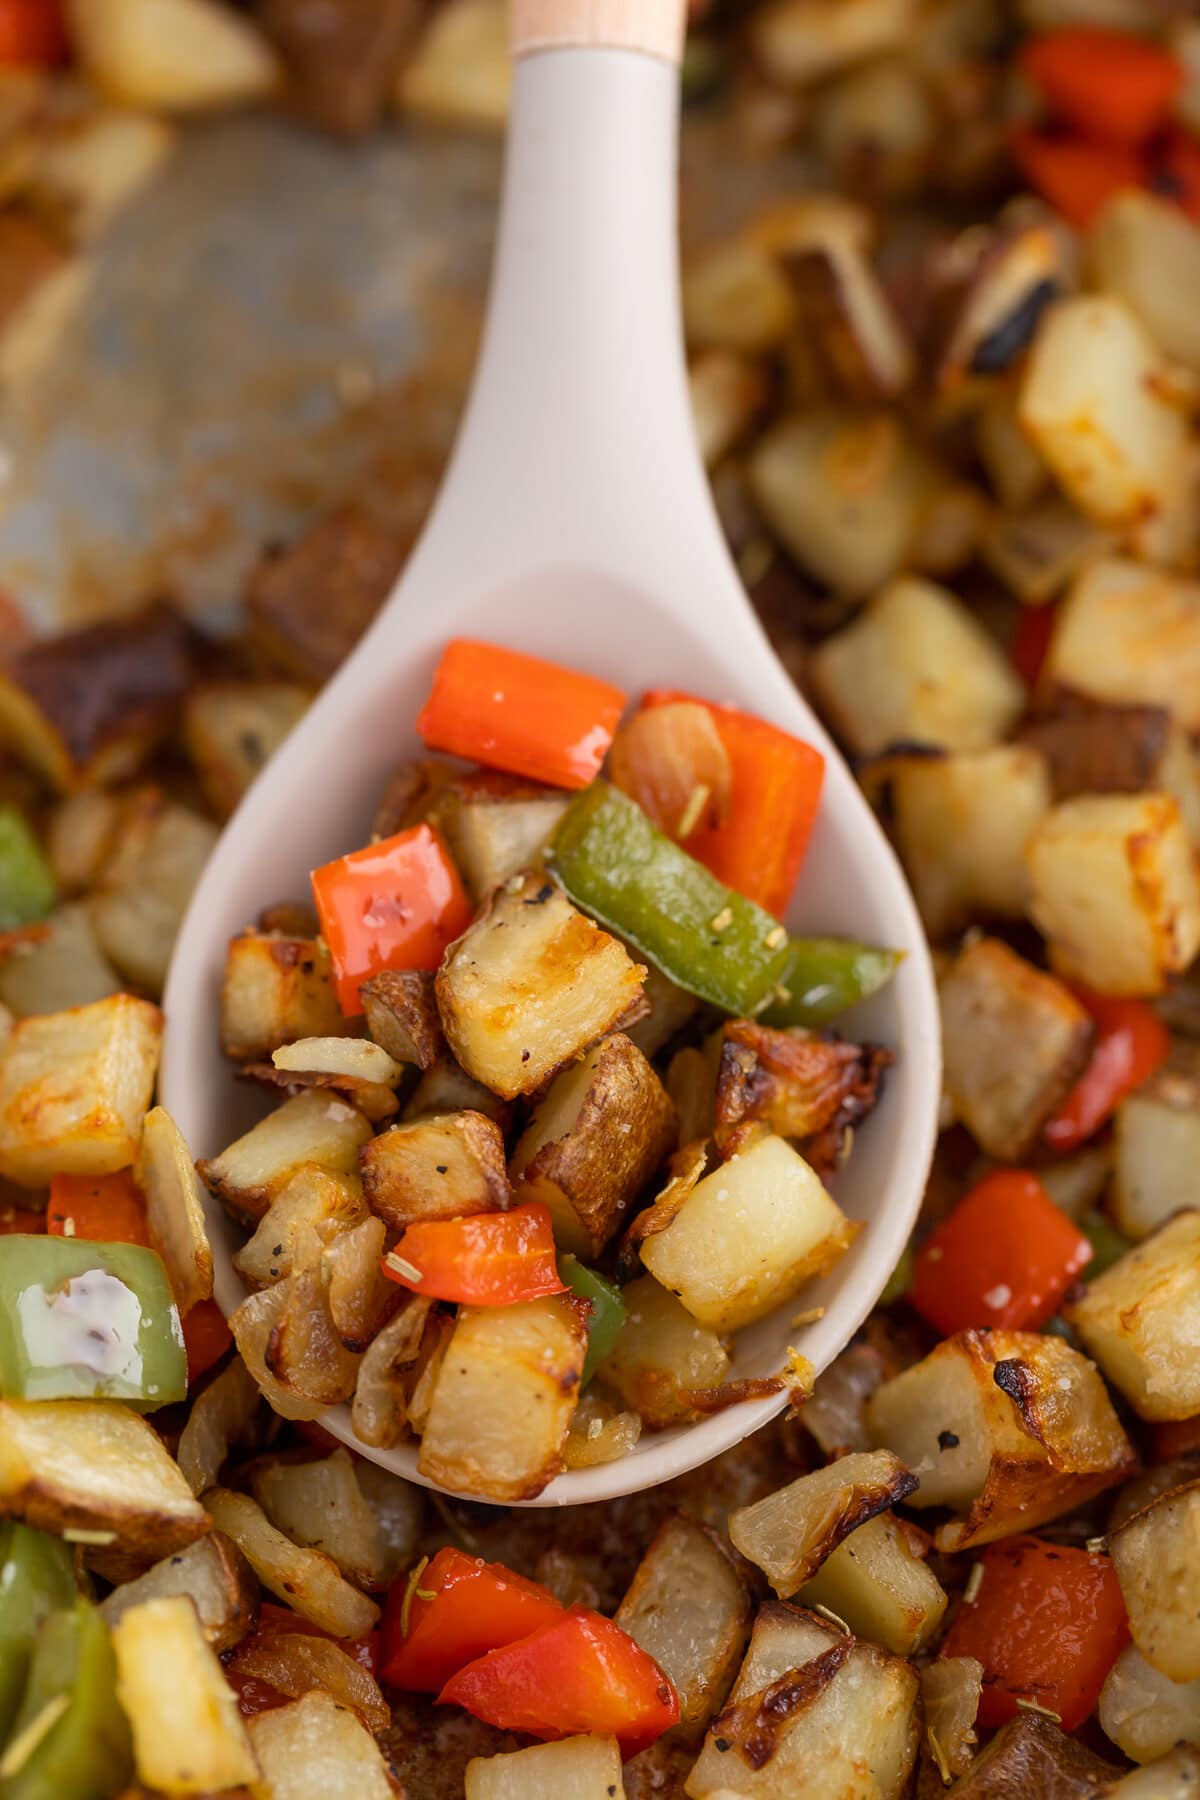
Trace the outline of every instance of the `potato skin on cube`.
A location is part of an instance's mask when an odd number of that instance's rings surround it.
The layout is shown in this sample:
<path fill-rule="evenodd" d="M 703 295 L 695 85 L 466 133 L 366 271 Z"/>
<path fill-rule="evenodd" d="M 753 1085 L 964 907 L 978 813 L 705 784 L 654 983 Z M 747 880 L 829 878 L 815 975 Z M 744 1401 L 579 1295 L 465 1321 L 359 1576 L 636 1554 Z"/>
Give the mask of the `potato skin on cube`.
<path fill-rule="evenodd" d="M 1150 1665 L 1172 1681 L 1182 1683 L 1200 1679 L 1200 1567 L 1196 1548 L 1200 1538 L 1200 1480 L 1164 1492 L 1110 1534 L 1109 1548 L 1127 1608 L 1133 1640 Z"/>
<path fill-rule="evenodd" d="M 1142 1418 L 1155 1421 L 1183 1420 L 1200 1413 L 1200 1359 L 1196 1352 L 1200 1299 L 1200 1211 L 1191 1208 L 1177 1214 L 1089 1283 L 1080 1299 L 1064 1308 L 1064 1315 L 1109 1380 L 1123 1394 Z"/>
<path fill-rule="evenodd" d="M 503 1137 L 495 1122 L 478 1112 L 468 1109 L 407 1121 L 365 1142 L 358 1155 L 366 1202 L 393 1232 L 419 1220 L 448 1219 L 507 1208 L 511 1200 Z"/>
<path fill-rule="evenodd" d="M 465 933 L 448 949 L 435 986 L 446 1040 L 465 1071 L 505 1100 L 536 1091 L 559 1068 L 587 1049 L 641 1003 L 645 967 L 632 961 L 618 941 L 577 911 L 554 880 L 531 871 L 501 886 Z"/>

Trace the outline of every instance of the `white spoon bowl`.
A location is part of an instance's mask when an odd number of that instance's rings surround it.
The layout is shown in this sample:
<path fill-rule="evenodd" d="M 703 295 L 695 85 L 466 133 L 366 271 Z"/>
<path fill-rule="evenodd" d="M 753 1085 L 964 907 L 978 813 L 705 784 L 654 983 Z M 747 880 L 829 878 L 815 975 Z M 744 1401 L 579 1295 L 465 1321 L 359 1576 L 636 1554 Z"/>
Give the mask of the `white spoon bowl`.
<path fill-rule="evenodd" d="M 898 1054 L 881 1103 L 856 1136 L 852 1156 L 833 1184 L 839 1204 L 865 1227 L 847 1255 L 799 1299 L 737 1337 L 732 1377 L 775 1375 L 793 1347 L 819 1371 L 840 1351 L 870 1311 L 904 1249 L 919 1207 L 936 1132 L 941 1073 L 936 996 L 923 931 L 897 862 L 852 776 L 769 647 L 725 548 L 693 437 L 680 324 L 675 217 L 675 161 L 683 0 L 514 0 L 515 89 L 499 240 L 483 350 L 450 470 L 425 532 L 378 620 L 244 799 L 211 858 L 183 924 L 167 985 L 162 1097 L 197 1156 L 217 1154 L 264 1108 L 221 1057 L 219 990 L 228 942 L 271 901 L 307 898 L 309 870 L 367 841 L 375 804 L 394 765 L 420 748 L 413 726 L 441 650 L 451 636 L 478 637 L 594 673 L 636 695 L 663 684 L 734 703 L 819 746 L 828 761 L 820 816 L 787 923 L 797 933 L 843 935 L 903 950 L 905 959 L 890 987 L 844 1017 L 845 1032 L 887 1044 Z M 625 1459 L 558 1476 L 531 1505 L 593 1502 L 657 1484 L 709 1460 L 772 1418 L 787 1401 L 779 1395 L 643 1439 Z M 207 1201 L 219 1303 L 228 1314 L 246 1295 L 231 1261 L 239 1236 L 214 1198 Z M 359 1444 L 342 1406 L 322 1417 L 328 1431 L 375 1461 L 424 1486 L 413 1445 L 386 1451 Z M 794 1329 L 796 1310 L 820 1308 L 816 1323 Z"/>

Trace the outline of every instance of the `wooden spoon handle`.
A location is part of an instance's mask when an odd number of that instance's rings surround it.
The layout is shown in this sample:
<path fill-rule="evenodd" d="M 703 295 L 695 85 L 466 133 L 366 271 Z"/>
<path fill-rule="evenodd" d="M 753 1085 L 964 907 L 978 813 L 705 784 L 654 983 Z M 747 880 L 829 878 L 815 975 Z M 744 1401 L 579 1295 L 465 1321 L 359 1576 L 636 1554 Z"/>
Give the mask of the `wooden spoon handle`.
<path fill-rule="evenodd" d="M 593 46 L 636 50 L 676 64 L 681 61 L 686 23 L 686 0 L 511 0 L 511 32 L 514 57 L 552 48 Z"/>

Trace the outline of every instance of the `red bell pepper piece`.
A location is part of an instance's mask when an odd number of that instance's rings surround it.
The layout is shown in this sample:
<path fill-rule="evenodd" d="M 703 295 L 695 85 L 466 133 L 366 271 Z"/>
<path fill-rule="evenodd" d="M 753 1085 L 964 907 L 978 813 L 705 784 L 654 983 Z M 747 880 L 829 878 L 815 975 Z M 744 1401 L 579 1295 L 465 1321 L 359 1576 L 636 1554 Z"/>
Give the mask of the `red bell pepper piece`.
<path fill-rule="evenodd" d="M 1200 1414 L 1182 1420 L 1157 1422 L 1150 1426 L 1153 1459 L 1158 1462 L 1168 1462 L 1180 1457 L 1200 1451 Z"/>
<path fill-rule="evenodd" d="M 702 828 L 687 838 L 687 851 L 725 883 L 780 918 L 786 911 L 808 848 L 820 801 L 825 767 L 823 754 L 813 746 L 755 716 L 728 705 L 699 700 L 712 713 L 732 768 L 730 812 L 722 823 Z M 659 689 L 646 693 L 642 704 L 648 708 L 696 697 L 671 690 Z"/>
<path fill-rule="evenodd" d="M 187 1363 L 187 1379 L 190 1387 L 225 1355 L 233 1343 L 233 1338 L 223 1313 L 215 1301 L 210 1298 L 195 1303 L 181 1319 Z"/>
<path fill-rule="evenodd" d="M 144 1197 L 131 1172 L 127 1169 L 110 1175 L 90 1176 L 59 1174 L 52 1177 L 45 1226 L 51 1235 L 72 1236 L 95 1241 L 128 1243 L 153 1248 L 147 1223 Z"/>
<path fill-rule="evenodd" d="M 381 1627 L 380 1672 L 383 1682 L 398 1688 L 437 1694 L 458 1671 L 488 1652 L 523 1638 L 560 1618 L 564 1610 L 548 1589 L 497 1564 L 471 1557 L 453 1548 L 442 1548 L 427 1565 L 392 1586 L 386 1602 Z"/>
<path fill-rule="evenodd" d="M 334 966 L 339 1003 L 347 1017 L 362 1013 L 358 985 L 371 975 L 384 970 L 436 970 L 448 945 L 470 924 L 471 909 L 449 851 L 441 835 L 426 823 L 351 853 L 312 872 L 311 883 L 323 935 Z"/>
<path fill-rule="evenodd" d="M 468 639 L 454 639 L 447 647 L 435 672 L 431 693 L 416 723 L 426 746 L 561 788 L 581 789 L 598 775 L 625 704 L 624 692 L 604 681 L 522 653 Z"/>
<path fill-rule="evenodd" d="M 1200 221 L 1200 142 L 1195 135 L 1177 128 L 1168 134 L 1156 152 L 1148 184 L 1153 191 L 1173 200 L 1193 221 Z"/>
<path fill-rule="evenodd" d="M 260 1606 L 258 1623 L 254 1632 L 235 1649 L 224 1669 L 225 1677 L 237 1695 L 242 1715 L 248 1717 L 289 1702 L 290 1697 L 256 1676 L 244 1675 L 239 1667 L 239 1650 L 271 1637 L 296 1634 L 330 1638 L 369 1673 L 375 1676 L 379 1657 L 379 1631 L 371 1631 L 362 1639 L 350 1640 L 337 1638 L 311 1621 L 287 1608 L 263 1600 Z"/>
<path fill-rule="evenodd" d="M 624 1759 L 640 1753 L 680 1719 L 679 1696 L 658 1665 L 614 1621 L 576 1605 L 556 1621 L 465 1666 L 440 1690 L 438 1702 L 455 1702 L 483 1721 L 548 1741 L 582 1733 L 616 1736 Z"/>
<path fill-rule="evenodd" d="M 1073 990 L 1096 1024 L 1096 1035 L 1090 1061 L 1063 1104 L 1043 1130 L 1044 1141 L 1057 1151 L 1069 1151 L 1095 1134 L 1111 1115 L 1120 1101 L 1144 1083 L 1166 1060 L 1170 1047 L 1169 1032 L 1149 1005 L 1137 999 L 1107 997 L 1074 985 Z"/>
<path fill-rule="evenodd" d="M 1010 650 L 1010 658 L 1018 674 L 1031 691 L 1036 687 L 1051 644 L 1057 619 L 1058 609 L 1056 604 L 1022 606 Z"/>
<path fill-rule="evenodd" d="M 1009 148 L 1023 179 L 1071 224 L 1082 231 L 1088 229 L 1110 199 L 1121 190 L 1144 186 L 1147 170 L 1146 159 L 1136 148 L 1050 134 L 1020 127 L 1010 134 Z"/>
<path fill-rule="evenodd" d="M 1007 1169 L 994 1172 L 973 1188 L 928 1239 L 916 1256 L 909 1298 L 916 1309 L 945 1336 L 969 1328 L 1031 1329 L 1044 1325 L 1094 1252 L 1088 1239 L 1051 1200 L 1035 1175 L 1027 1170 Z"/>
<path fill-rule="evenodd" d="M 1155 42 L 1133 33 L 1091 25 L 1049 30 L 1026 39 L 1019 56 L 1019 64 L 1052 113 L 1090 139 L 1123 145 L 1142 144 L 1168 122 L 1174 100 L 1185 80 L 1185 71 L 1179 60 Z"/>
<path fill-rule="evenodd" d="M 381 1264 L 384 1275 L 408 1289 L 441 1300 L 485 1306 L 507 1305 L 567 1291 L 558 1276 L 551 1216 L 545 1204 L 533 1202 L 502 1212 L 481 1214 L 444 1221 L 419 1221 L 409 1226 Z"/>
<path fill-rule="evenodd" d="M 1065 1731 L 1075 1731 L 1094 1710 L 1107 1673 L 1130 1636 L 1125 1608 L 1116 1575 L 1109 1557 L 1023 1535 L 989 1545 L 979 1559 L 984 1575 L 973 1600 L 963 1602 L 940 1651 L 944 1657 L 977 1657 L 984 1669 L 979 1722 L 987 1728 L 998 1726 L 1015 1716 L 1020 1698 L 1057 1714 Z"/>
<path fill-rule="evenodd" d="M 0 0 L 0 68 L 53 66 L 66 60 L 69 48 L 61 0 Z"/>

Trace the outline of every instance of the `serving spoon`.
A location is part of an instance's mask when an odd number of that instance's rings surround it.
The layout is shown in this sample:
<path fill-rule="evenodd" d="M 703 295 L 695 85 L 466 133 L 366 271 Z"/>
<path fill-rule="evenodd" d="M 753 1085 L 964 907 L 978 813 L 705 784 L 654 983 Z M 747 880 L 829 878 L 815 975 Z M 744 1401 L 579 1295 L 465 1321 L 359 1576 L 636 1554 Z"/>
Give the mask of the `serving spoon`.
<path fill-rule="evenodd" d="M 906 953 L 892 985 L 846 1016 L 846 1031 L 894 1046 L 898 1061 L 834 1188 L 841 1207 L 865 1227 L 844 1259 L 802 1295 L 811 1324 L 794 1327 L 795 1302 L 738 1335 L 731 1376 L 775 1375 L 793 1347 L 819 1371 L 844 1347 L 874 1304 L 903 1250 L 919 1207 L 935 1137 L 940 1088 L 939 1022 L 931 966 L 916 910 L 892 851 L 843 761 L 770 648 L 725 547 L 694 438 L 680 320 L 676 225 L 676 154 L 685 0 L 511 0 L 515 77 L 499 232 L 482 348 L 450 467 L 422 537 L 375 623 L 243 800 L 206 867 L 179 935 L 166 989 L 162 1097 L 196 1156 L 217 1154 L 261 1111 L 221 1058 L 219 988 L 228 942 L 270 901 L 306 895 L 309 870 L 367 840 L 375 804 L 394 765 L 419 749 L 414 723 L 445 641 L 466 634 L 602 675 L 632 694 L 657 683 L 732 702 L 819 746 L 828 761 L 819 819 L 788 921 L 794 931 L 852 936 Z M 624 1459 L 559 1475 L 531 1505 L 598 1501 L 659 1483 L 707 1461 L 763 1424 L 788 1402 L 784 1393 L 643 1439 Z M 218 1203 L 206 1200 L 218 1302 L 228 1314 L 246 1295 L 231 1259 L 239 1238 Z M 383 1451 L 356 1440 L 346 1406 L 322 1416 L 330 1433 L 396 1473 L 425 1485 L 413 1445 Z"/>

